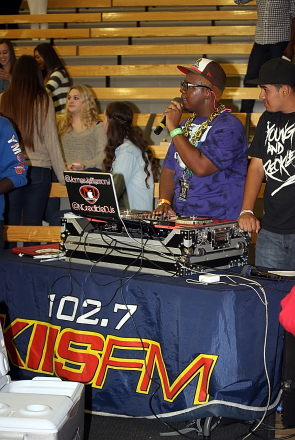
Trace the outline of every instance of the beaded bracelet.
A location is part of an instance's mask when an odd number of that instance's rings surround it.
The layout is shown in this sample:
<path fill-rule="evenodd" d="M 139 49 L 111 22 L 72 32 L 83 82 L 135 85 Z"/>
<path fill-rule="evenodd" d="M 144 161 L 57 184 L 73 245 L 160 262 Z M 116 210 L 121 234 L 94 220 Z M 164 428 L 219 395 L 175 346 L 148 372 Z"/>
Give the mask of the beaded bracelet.
<path fill-rule="evenodd" d="M 245 213 L 251 213 L 254 217 L 254 212 L 251 210 L 242 210 L 239 215 L 240 216 Z"/>
<path fill-rule="evenodd" d="M 169 200 L 163 199 L 159 199 L 157 206 L 158 207 L 163 204 L 166 203 L 170 205 L 171 207 L 171 202 Z"/>
<path fill-rule="evenodd" d="M 179 127 L 175 129 L 170 132 L 171 139 L 175 136 L 179 134 L 183 134 L 183 130 Z"/>

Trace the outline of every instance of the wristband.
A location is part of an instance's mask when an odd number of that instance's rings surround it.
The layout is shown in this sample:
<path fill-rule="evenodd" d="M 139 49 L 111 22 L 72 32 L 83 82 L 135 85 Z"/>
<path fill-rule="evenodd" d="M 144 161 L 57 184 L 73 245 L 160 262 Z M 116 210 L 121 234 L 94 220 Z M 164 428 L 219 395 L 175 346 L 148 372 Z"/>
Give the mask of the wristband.
<path fill-rule="evenodd" d="M 254 217 L 254 212 L 251 210 L 242 210 L 239 215 L 240 216 L 245 213 L 251 213 Z"/>
<path fill-rule="evenodd" d="M 171 202 L 165 199 L 159 199 L 157 206 L 158 207 L 163 204 L 166 203 L 170 205 L 171 207 Z"/>
<path fill-rule="evenodd" d="M 179 134 L 183 134 L 183 130 L 179 127 L 175 129 L 170 132 L 171 139 L 175 136 Z"/>

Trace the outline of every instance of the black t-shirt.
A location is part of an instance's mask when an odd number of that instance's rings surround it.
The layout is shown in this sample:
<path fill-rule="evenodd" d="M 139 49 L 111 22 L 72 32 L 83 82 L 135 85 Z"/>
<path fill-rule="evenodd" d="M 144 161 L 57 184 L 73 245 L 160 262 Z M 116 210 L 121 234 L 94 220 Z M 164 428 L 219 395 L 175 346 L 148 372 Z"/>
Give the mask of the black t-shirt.
<path fill-rule="evenodd" d="M 259 120 L 254 138 L 248 152 L 249 156 L 260 158 L 262 159 L 266 179 L 266 183 L 264 195 L 264 209 L 265 213 L 262 220 L 262 227 L 271 232 L 282 234 L 288 234 L 295 233 L 295 113 L 285 114 L 281 112 L 271 113 L 265 111 Z"/>

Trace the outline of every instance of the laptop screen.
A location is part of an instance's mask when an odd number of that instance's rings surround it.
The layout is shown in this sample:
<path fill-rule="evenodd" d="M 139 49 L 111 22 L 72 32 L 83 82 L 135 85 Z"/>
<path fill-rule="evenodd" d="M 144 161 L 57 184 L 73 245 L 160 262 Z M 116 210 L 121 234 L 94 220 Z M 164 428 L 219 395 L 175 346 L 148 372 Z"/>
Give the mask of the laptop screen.
<path fill-rule="evenodd" d="M 99 172 L 75 171 L 64 171 L 65 181 L 71 207 L 71 211 L 76 215 L 91 218 L 105 219 L 109 218 L 116 219 L 120 218 L 120 213 L 116 194 L 112 174 Z"/>

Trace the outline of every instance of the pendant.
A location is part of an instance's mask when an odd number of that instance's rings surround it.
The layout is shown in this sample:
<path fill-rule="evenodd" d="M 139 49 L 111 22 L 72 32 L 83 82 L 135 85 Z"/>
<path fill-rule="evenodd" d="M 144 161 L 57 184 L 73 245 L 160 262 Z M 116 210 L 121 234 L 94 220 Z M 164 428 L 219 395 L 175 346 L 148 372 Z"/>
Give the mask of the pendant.
<path fill-rule="evenodd" d="M 179 200 L 186 201 L 187 201 L 189 186 L 189 181 L 183 180 L 185 179 L 181 179 L 179 180 L 180 184 L 180 187 Z"/>

